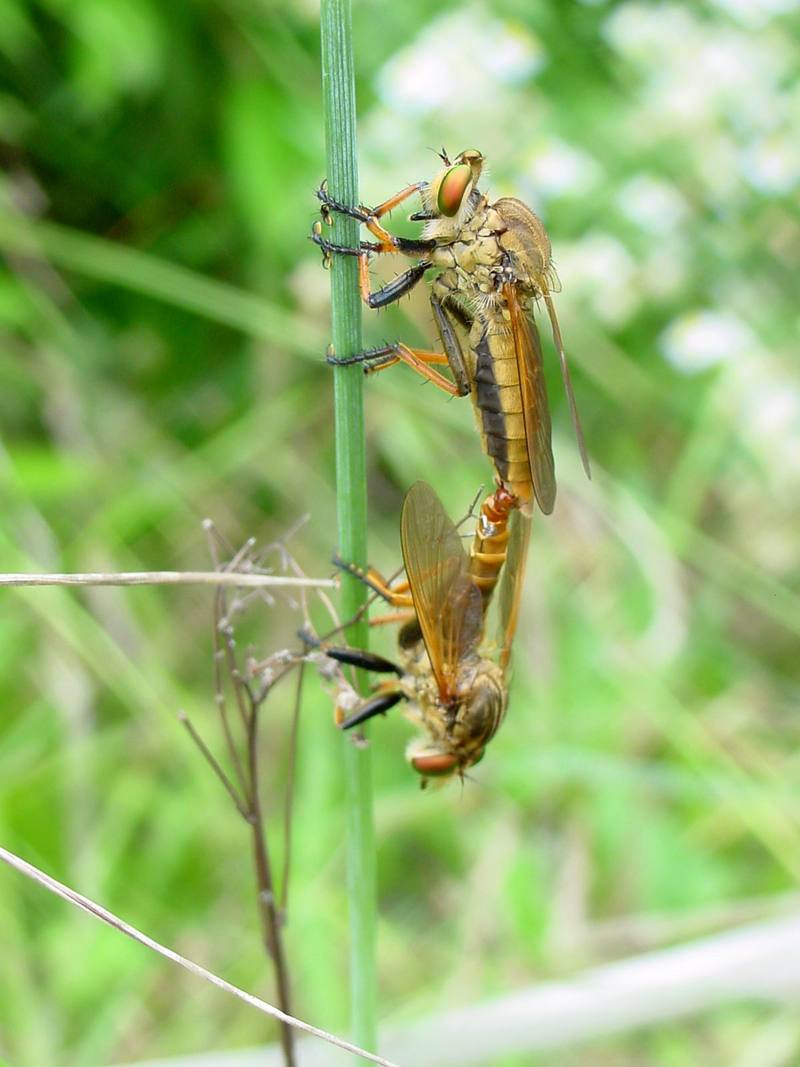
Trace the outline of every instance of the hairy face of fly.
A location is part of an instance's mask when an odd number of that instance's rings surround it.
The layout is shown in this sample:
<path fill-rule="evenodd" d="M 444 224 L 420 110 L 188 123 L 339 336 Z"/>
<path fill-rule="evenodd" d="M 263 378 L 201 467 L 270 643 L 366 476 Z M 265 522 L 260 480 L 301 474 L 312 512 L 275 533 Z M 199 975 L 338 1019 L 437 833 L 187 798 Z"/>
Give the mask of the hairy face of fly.
<path fill-rule="evenodd" d="M 504 711 L 502 695 L 489 680 L 476 680 L 461 703 L 453 712 L 442 712 L 452 721 L 445 727 L 442 737 L 412 741 L 406 754 L 410 764 L 424 779 L 431 778 L 445 781 L 457 774 L 462 776 L 466 769 L 478 763 L 483 757 L 486 745 L 497 729 Z"/>

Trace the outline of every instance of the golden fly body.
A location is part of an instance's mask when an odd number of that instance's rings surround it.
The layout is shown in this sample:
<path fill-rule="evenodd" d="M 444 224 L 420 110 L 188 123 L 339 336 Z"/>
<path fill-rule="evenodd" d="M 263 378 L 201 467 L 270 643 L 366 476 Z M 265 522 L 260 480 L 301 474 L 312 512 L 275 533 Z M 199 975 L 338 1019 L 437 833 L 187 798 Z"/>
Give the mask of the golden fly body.
<path fill-rule="evenodd" d="M 312 236 L 327 255 L 339 253 L 359 256 L 361 295 L 370 308 L 384 307 L 408 293 L 429 270 L 437 270 L 430 292 L 431 308 L 442 351 L 423 350 L 398 342 L 343 358 L 329 357 L 329 362 L 343 364 L 361 363 L 370 374 L 402 362 L 450 395 L 471 396 L 483 447 L 493 464 L 498 481 L 516 497 L 521 508 L 530 515 L 534 499 L 543 513 L 552 513 L 556 492 L 550 412 L 543 366 L 542 345 L 532 311 L 542 301 L 549 316 L 578 447 L 588 477 L 589 463 L 552 293 L 558 290 L 549 237 L 539 217 L 517 198 L 502 198 L 493 202 L 478 188 L 485 160 L 478 150 L 466 150 L 452 161 L 442 152 L 443 167 L 432 181 L 412 184 L 376 208 L 349 208 L 331 199 L 324 184 L 318 192 L 325 213 L 342 212 L 360 220 L 377 240 L 361 242 L 360 249 L 349 249 L 327 242 L 318 229 Z M 394 237 L 379 220 L 415 193 L 421 197 L 423 209 L 410 217 L 426 224 L 421 239 Z M 418 258 L 418 262 L 376 292 L 370 290 L 369 261 L 372 254 L 399 253 Z M 449 366 L 452 380 L 436 368 Z"/>

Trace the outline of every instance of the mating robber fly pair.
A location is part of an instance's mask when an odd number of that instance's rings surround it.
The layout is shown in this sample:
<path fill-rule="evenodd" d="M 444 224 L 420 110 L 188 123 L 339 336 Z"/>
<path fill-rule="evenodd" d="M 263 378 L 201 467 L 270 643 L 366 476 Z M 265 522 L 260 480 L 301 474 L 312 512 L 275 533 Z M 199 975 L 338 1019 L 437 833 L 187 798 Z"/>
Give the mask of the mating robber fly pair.
<path fill-rule="evenodd" d="M 467 150 L 451 162 L 443 150 L 443 167 L 433 181 L 413 183 L 374 209 L 344 205 L 331 197 L 324 182 L 317 192 L 326 224 L 335 212 L 359 220 L 374 238 L 352 248 L 328 242 L 318 221 L 311 235 L 326 255 L 357 256 L 362 299 L 371 308 L 381 308 L 405 296 L 431 269 L 437 271 L 430 290 L 430 303 L 442 351 L 423 350 L 399 342 L 341 358 L 329 354 L 329 362 L 340 365 L 361 364 L 368 375 L 402 362 L 452 397 L 470 395 L 484 451 L 493 463 L 497 487 L 482 505 L 469 555 L 431 486 L 416 483 L 405 497 L 401 521 L 401 543 L 407 582 L 399 588 L 355 571 L 394 606 L 410 609 L 411 617 L 398 633 L 401 667 L 357 649 L 325 647 L 329 657 L 398 676 L 378 686 L 375 694 L 340 725 L 349 728 L 405 699 L 407 716 L 423 728 L 425 736 L 410 744 L 407 759 L 424 778 L 460 775 L 479 760 L 503 718 L 507 703 L 506 676 L 515 629 L 534 504 L 546 515 L 553 511 L 556 491 L 549 410 L 540 337 L 531 312 L 542 301 L 549 318 L 578 447 L 588 477 L 589 465 L 552 294 L 558 288 L 549 239 L 540 219 L 517 198 L 502 198 L 491 203 L 478 187 L 485 159 L 478 150 Z M 413 195 L 419 195 L 423 208 L 409 217 L 425 224 L 419 239 L 392 236 L 380 220 Z M 371 257 L 394 252 L 419 260 L 384 287 L 371 291 L 369 265 Z M 499 631 L 493 644 L 485 635 L 488 605 L 499 581 Z M 436 368 L 449 367 L 452 381 Z"/>

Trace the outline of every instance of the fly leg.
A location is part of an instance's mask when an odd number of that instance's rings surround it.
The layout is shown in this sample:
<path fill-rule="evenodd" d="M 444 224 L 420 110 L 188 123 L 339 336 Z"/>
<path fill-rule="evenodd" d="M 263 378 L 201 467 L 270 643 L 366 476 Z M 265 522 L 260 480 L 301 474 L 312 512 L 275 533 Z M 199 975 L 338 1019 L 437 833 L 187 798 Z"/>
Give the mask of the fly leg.
<path fill-rule="evenodd" d="M 312 240 L 321 247 L 326 259 L 335 254 L 356 256 L 359 261 L 359 280 L 362 299 L 370 308 L 377 309 L 399 300 L 415 286 L 432 264 L 427 261 L 423 261 L 404 272 L 388 284 L 372 293 L 369 275 L 369 259 L 371 254 L 399 253 L 411 256 L 419 256 L 431 251 L 435 246 L 434 239 L 414 239 L 394 236 L 380 224 L 379 219 L 423 187 L 425 183 L 418 183 L 411 185 L 372 210 L 362 207 L 352 208 L 333 199 L 327 191 L 327 185 L 325 181 L 316 192 L 322 204 L 323 217 L 329 221 L 332 212 L 346 215 L 367 226 L 368 230 L 376 237 L 378 241 L 360 243 L 358 249 L 329 242 L 322 235 L 321 226 L 317 222 L 312 230 Z"/>
<path fill-rule="evenodd" d="M 358 248 L 337 244 L 328 240 L 322 236 L 321 222 L 317 221 L 313 224 L 310 239 L 321 248 L 323 256 L 323 264 L 327 269 L 333 255 L 346 255 L 368 259 L 369 255 L 379 251 L 379 246 L 377 242 L 361 241 Z"/>
<path fill-rule="evenodd" d="M 327 182 L 323 181 L 316 194 L 323 206 L 323 215 L 327 220 L 332 212 L 345 215 L 367 226 L 368 230 L 378 239 L 377 246 L 374 251 L 385 253 L 421 254 L 432 249 L 436 243 L 432 240 L 416 240 L 394 236 L 380 224 L 379 220 L 410 197 L 425 187 L 425 181 L 412 184 L 371 210 L 362 206 L 355 208 L 342 204 L 331 197 L 327 190 Z"/>
<path fill-rule="evenodd" d="M 385 285 L 373 292 L 369 275 L 369 258 L 371 254 L 386 251 L 379 242 L 361 242 L 359 248 L 336 244 L 323 237 L 320 225 L 317 221 L 312 229 L 311 240 L 322 249 L 324 263 L 328 263 L 332 254 L 358 257 L 359 263 L 359 283 L 362 300 L 372 309 L 384 307 L 402 298 L 417 284 L 432 265 L 427 259 L 409 268 Z M 405 246 L 415 246 L 408 254 L 420 254 L 430 249 L 431 242 L 413 242 L 398 238 L 397 242 L 402 242 L 404 247 L 391 249 L 389 251 L 409 251 Z"/>
<path fill-rule="evenodd" d="M 373 292 L 370 287 L 369 266 L 368 254 L 361 254 L 359 260 L 359 281 L 362 300 L 372 309 L 379 309 L 397 301 L 411 291 L 431 267 L 432 263 L 428 260 L 423 260 L 410 267 L 385 285 Z"/>
<path fill-rule="evenodd" d="M 402 669 L 391 661 L 375 653 L 346 646 L 330 646 L 323 643 L 319 647 L 326 655 L 338 662 L 371 671 L 375 673 L 393 673 L 400 677 L 403 673 Z"/>
<path fill-rule="evenodd" d="M 392 585 L 377 571 L 371 567 L 364 569 L 356 564 L 345 562 L 336 553 L 333 558 L 334 565 L 358 580 L 364 584 L 393 607 L 404 608 L 414 607 L 409 590 L 409 583 L 405 580 Z"/>
<path fill-rule="evenodd" d="M 383 714 L 400 701 L 407 698 L 403 692 L 396 687 L 392 688 L 387 688 L 383 691 L 378 691 L 355 711 L 338 723 L 339 729 L 346 730 L 361 724 L 379 714 Z"/>
<path fill-rule="evenodd" d="M 371 627 L 393 624 L 406 623 L 415 617 L 409 582 L 405 580 L 391 584 L 373 568 L 362 569 L 358 565 L 345 562 L 335 554 L 333 561 L 335 565 L 362 582 L 389 604 L 399 610 L 378 616 L 372 616 L 368 622 Z"/>
<path fill-rule="evenodd" d="M 412 348 L 401 342 L 396 343 L 368 350 L 353 356 L 338 358 L 332 355 L 326 356 L 327 362 L 336 365 L 344 365 L 363 364 L 365 373 L 370 374 L 384 370 L 400 362 L 404 363 L 421 376 L 452 396 L 462 396 L 469 392 L 468 383 L 465 390 L 461 384 L 455 384 L 435 370 L 430 364 L 451 365 L 447 354 Z"/>
<path fill-rule="evenodd" d="M 343 714 L 341 709 L 337 708 L 336 724 L 343 730 L 352 728 L 379 714 L 383 714 L 400 701 L 407 698 L 397 682 L 384 682 L 379 685 L 371 697 L 364 701 L 349 715 L 343 718 L 338 717 Z M 321 648 L 331 659 L 378 673 L 394 673 L 401 678 L 404 673 L 400 667 L 374 653 L 347 647 L 325 646 Z"/>
<path fill-rule="evenodd" d="M 413 608 L 405 609 L 370 618 L 369 623 L 371 627 L 386 625 L 404 624 L 410 622 L 416 618 Z"/>
<path fill-rule="evenodd" d="M 469 394 L 471 387 L 470 377 L 459 337 L 454 323 L 454 319 L 467 330 L 471 329 L 472 320 L 466 311 L 450 299 L 450 290 L 437 279 L 431 291 L 430 300 L 435 322 L 450 369 L 458 389 L 457 395 L 463 396 Z"/>
<path fill-rule="evenodd" d="M 403 581 L 392 586 L 373 568 L 364 569 L 354 564 L 343 561 L 338 555 L 334 555 L 333 561 L 335 565 L 362 582 L 393 606 L 403 609 L 370 621 L 370 625 L 401 621 L 406 622 L 415 618 L 408 581 Z M 346 730 L 361 724 L 379 714 L 383 714 L 407 696 L 397 682 L 382 682 L 371 696 L 348 715 L 343 718 L 343 710 L 337 706 L 336 721 L 339 728 Z M 331 646 L 321 642 L 317 645 L 328 656 L 338 662 L 358 667 L 378 673 L 393 673 L 402 679 L 404 670 L 396 664 L 373 652 L 342 646 Z"/>
<path fill-rule="evenodd" d="M 327 355 L 327 361 L 334 365 L 363 364 L 366 374 L 376 373 L 403 361 L 413 370 L 451 396 L 464 396 L 470 394 L 471 384 L 468 369 L 456 328 L 456 323 L 469 330 L 472 324 L 472 318 L 466 310 L 453 302 L 450 289 L 437 278 L 430 296 L 432 310 L 444 352 L 416 349 L 398 342 L 339 359 L 333 355 Z M 407 275 L 431 264 L 424 261 L 395 280 L 377 294 L 370 294 L 370 300 L 397 284 Z M 434 369 L 431 365 L 448 365 L 455 381 L 450 381 Z"/>

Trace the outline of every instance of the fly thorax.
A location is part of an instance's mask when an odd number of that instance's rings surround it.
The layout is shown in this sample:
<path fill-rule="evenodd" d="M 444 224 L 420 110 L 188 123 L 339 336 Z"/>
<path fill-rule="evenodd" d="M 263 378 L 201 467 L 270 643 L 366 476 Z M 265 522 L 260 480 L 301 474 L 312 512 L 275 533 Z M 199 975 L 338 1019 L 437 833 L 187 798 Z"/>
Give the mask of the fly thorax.
<path fill-rule="evenodd" d="M 505 255 L 494 234 L 479 234 L 473 244 L 473 256 L 475 263 L 491 268 L 491 273 L 496 273 L 497 265 L 505 259 Z"/>
<path fill-rule="evenodd" d="M 428 253 L 428 258 L 433 265 L 435 267 L 442 271 L 447 271 L 454 270 L 457 265 L 455 250 L 453 244 L 447 244 L 443 245 L 438 245 Z"/>
<path fill-rule="evenodd" d="M 456 267 L 456 273 L 458 277 L 458 290 L 465 300 L 471 301 L 473 305 L 479 312 L 486 308 L 491 309 L 499 303 L 500 296 L 496 281 L 496 271 L 490 264 L 478 262 L 474 255 L 472 249 Z"/>
<path fill-rule="evenodd" d="M 500 238 L 502 246 L 509 256 L 520 284 L 531 295 L 538 296 L 544 291 L 558 289 L 557 280 L 553 267 L 550 242 L 542 221 L 523 203 L 513 198 L 505 198 L 495 202 L 491 210 L 497 213 L 503 221 L 505 231 Z"/>

